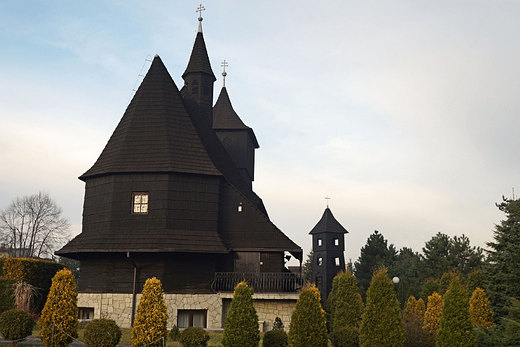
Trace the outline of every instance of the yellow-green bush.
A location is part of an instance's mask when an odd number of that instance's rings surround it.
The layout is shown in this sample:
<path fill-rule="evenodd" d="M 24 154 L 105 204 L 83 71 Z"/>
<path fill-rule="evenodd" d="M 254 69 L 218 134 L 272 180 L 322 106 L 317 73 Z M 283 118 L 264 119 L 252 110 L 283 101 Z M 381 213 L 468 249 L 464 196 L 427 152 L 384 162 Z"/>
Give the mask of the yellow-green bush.
<path fill-rule="evenodd" d="M 439 331 L 437 335 L 436 346 L 439 347 L 477 347 L 476 336 L 471 321 L 469 311 L 469 305 L 465 289 L 458 278 L 454 278 L 449 287 L 444 297 L 444 301 Z"/>
<path fill-rule="evenodd" d="M 470 315 L 473 326 L 479 325 L 486 328 L 493 325 L 493 312 L 490 306 L 490 302 L 482 288 L 477 287 L 473 292 L 469 302 Z"/>
<path fill-rule="evenodd" d="M 132 345 L 135 347 L 151 344 L 150 347 L 158 347 L 162 346 L 161 338 L 167 338 L 168 331 L 167 326 L 168 315 L 162 289 L 162 284 L 157 278 L 153 277 L 146 280 L 142 291 L 142 295 L 138 307 L 132 330 Z"/>
<path fill-rule="evenodd" d="M 306 347 L 310 346 L 317 347 L 327 347 L 328 341 L 326 326 L 325 313 L 320 304 L 321 300 L 320 292 L 313 284 L 302 289 L 298 298 L 295 309 L 291 317 L 289 333 L 289 339 L 291 347 Z"/>
<path fill-rule="evenodd" d="M 60 270 L 66 267 L 62 264 L 44 260 L 28 258 L 8 258 L 4 260 L 3 273 L 5 279 L 21 280 L 39 289 L 38 295 L 35 298 L 33 303 L 36 313 L 40 313 L 44 306 L 50 289 L 53 276 Z"/>
<path fill-rule="evenodd" d="M 274 330 L 267 331 L 264 335 L 262 342 L 262 346 L 265 347 L 287 347 L 288 345 L 288 338 L 287 334 L 284 330 L 276 329 L 272 329 Z"/>
<path fill-rule="evenodd" d="M 180 340 L 181 344 L 185 347 L 206 347 L 208 342 L 210 338 L 209 334 L 203 329 L 199 327 L 189 327 L 182 331 L 180 336 Z"/>
<path fill-rule="evenodd" d="M 32 315 L 22 310 L 13 310 L 4 311 L 0 316 L 0 334 L 7 340 L 16 340 L 23 339 L 30 335 L 35 324 Z"/>
<path fill-rule="evenodd" d="M 441 295 L 435 292 L 429 296 L 427 306 L 424 317 L 424 322 L 423 329 L 427 331 L 430 335 L 432 340 L 435 341 L 436 339 L 440 324 L 440 320 L 442 315 L 443 299 Z"/>
<path fill-rule="evenodd" d="M 78 324 L 77 315 L 77 295 L 75 279 L 71 272 L 67 269 L 61 269 L 52 279 L 52 283 L 48 297 L 38 322 L 40 333 L 39 335 L 42 341 L 47 347 L 51 346 L 51 339 L 55 347 L 66 347 L 74 340 L 69 336 L 77 337 L 77 328 Z"/>
<path fill-rule="evenodd" d="M 390 346 L 397 347 L 403 347 L 405 340 L 402 324 L 401 314 L 393 284 L 387 275 L 387 271 L 384 267 L 374 272 L 370 286 L 367 292 L 367 302 L 362 317 L 362 322 L 360 328 L 360 346 L 365 347 L 386 347 Z"/>
<path fill-rule="evenodd" d="M 94 347 L 115 347 L 120 341 L 122 334 L 120 327 L 116 324 L 114 320 L 105 318 L 91 320 L 85 328 L 84 335 L 84 339 L 87 345 Z"/>
<path fill-rule="evenodd" d="M 252 297 L 254 288 L 250 288 L 245 282 L 240 282 L 235 288 L 234 293 L 225 323 L 222 341 L 223 346 L 228 347 L 258 347 L 260 339 L 260 334 L 258 324 L 258 316 L 255 309 Z"/>

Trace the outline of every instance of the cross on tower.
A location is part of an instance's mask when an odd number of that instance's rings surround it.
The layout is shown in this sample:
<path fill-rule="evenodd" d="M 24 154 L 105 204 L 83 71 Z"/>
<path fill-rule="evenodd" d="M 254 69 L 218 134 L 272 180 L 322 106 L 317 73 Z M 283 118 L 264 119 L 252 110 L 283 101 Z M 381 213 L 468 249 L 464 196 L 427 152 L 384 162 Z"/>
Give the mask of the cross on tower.
<path fill-rule="evenodd" d="M 327 195 L 325 198 L 327 202 L 327 208 L 329 208 L 329 201 L 331 198 Z"/>
<path fill-rule="evenodd" d="M 203 5 L 201 4 L 200 4 L 196 11 L 197 12 L 199 13 L 199 21 L 203 18 L 201 17 L 202 11 L 206 10 L 205 9 Z"/>
<path fill-rule="evenodd" d="M 228 68 L 228 62 L 226 62 L 225 60 L 221 63 L 221 67 L 223 67 L 223 74 L 222 72 L 223 80 L 223 87 L 225 87 L 225 78 L 227 75 L 226 71 L 225 70 L 227 66 Z"/>

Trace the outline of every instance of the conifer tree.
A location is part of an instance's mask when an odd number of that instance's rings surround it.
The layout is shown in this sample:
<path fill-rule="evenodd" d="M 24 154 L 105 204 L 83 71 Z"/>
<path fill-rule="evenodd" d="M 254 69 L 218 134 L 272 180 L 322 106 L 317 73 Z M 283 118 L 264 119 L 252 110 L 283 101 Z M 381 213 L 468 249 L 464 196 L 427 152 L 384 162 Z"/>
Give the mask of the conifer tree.
<path fill-rule="evenodd" d="M 158 347 L 162 345 L 161 337 L 166 339 L 168 333 L 167 328 L 167 322 L 168 318 L 167 309 L 163 294 L 161 281 L 154 277 L 146 280 L 142 291 L 142 295 L 139 302 L 132 330 L 132 346 L 136 347 L 146 345 Z"/>
<path fill-rule="evenodd" d="M 360 347 L 386 347 L 391 346 L 396 347 L 400 347 L 404 346 L 405 339 L 402 325 L 402 321 L 399 306 L 392 282 L 388 277 L 386 268 L 382 267 L 374 273 L 370 286 L 367 292 L 367 297 L 366 306 L 362 315 L 362 321 L 360 329 Z"/>
<path fill-rule="evenodd" d="M 50 291 L 38 322 L 40 332 L 39 335 L 42 341 L 47 347 L 53 345 L 57 347 L 64 347 L 69 345 L 74 340 L 69 336 L 78 337 L 77 330 L 78 323 L 77 316 L 77 295 L 75 279 L 71 272 L 67 269 L 62 269 L 56 273 L 52 280 Z"/>
<path fill-rule="evenodd" d="M 432 341 L 436 340 L 437 335 L 440 325 L 440 321 L 442 314 L 443 303 L 443 299 L 441 295 L 435 292 L 428 297 L 428 301 L 427 306 L 424 317 L 424 324 L 423 328 L 428 332 L 430 336 Z"/>
<path fill-rule="evenodd" d="M 426 347 L 432 345 L 430 335 L 423 329 L 424 321 L 425 307 L 423 299 L 416 300 L 414 296 L 411 295 L 407 301 L 404 312 L 403 319 L 403 326 L 405 334 L 405 347 Z"/>
<path fill-rule="evenodd" d="M 291 347 L 327 347 L 328 341 L 325 317 L 325 313 L 321 306 L 321 296 L 319 290 L 312 284 L 301 290 L 296 306 L 291 318 L 289 333 L 289 339 Z"/>
<path fill-rule="evenodd" d="M 337 287 L 336 298 L 335 296 L 333 315 L 332 314 L 333 325 L 332 330 L 335 331 L 347 326 L 355 327 L 359 327 L 361 320 L 361 316 L 363 308 L 363 303 L 360 295 L 357 290 L 357 284 L 355 276 L 349 272 L 342 271 L 335 278 Z"/>
<path fill-rule="evenodd" d="M 444 297 L 444 302 L 439 331 L 437 335 L 436 346 L 439 347 L 477 347 L 476 337 L 471 322 L 469 310 L 469 305 L 465 289 L 458 278 L 454 278 L 449 288 Z"/>
<path fill-rule="evenodd" d="M 222 341 L 223 347 L 257 347 L 260 340 L 260 335 L 258 323 L 258 318 L 252 297 L 254 288 L 250 288 L 245 282 L 240 282 L 235 288 L 234 293 L 225 323 Z"/>
<path fill-rule="evenodd" d="M 495 228 L 493 237 L 495 241 L 486 243 L 490 249 L 488 252 L 487 265 L 484 269 L 485 277 L 489 282 L 486 292 L 489 299 L 497 321 L 508 313 L 506 308 L 509 304 L 511 298 L 520 299 L 520 268 L 517 263 L 520 256 L 520 200 L 516 200 L 503 198 L 503 202 L 497 205 L 500 211 L 505 213 L 506 219 L 501 221 Z"/>
<path fill-rule="evenodd" d="M 474 290 L 469 302 L 470 315 L 473 326 L 479 325 L 486 328 L 493 325 L 493 313 L 490 307 L 489 301 L 483 289 L 478 287 Z"/>

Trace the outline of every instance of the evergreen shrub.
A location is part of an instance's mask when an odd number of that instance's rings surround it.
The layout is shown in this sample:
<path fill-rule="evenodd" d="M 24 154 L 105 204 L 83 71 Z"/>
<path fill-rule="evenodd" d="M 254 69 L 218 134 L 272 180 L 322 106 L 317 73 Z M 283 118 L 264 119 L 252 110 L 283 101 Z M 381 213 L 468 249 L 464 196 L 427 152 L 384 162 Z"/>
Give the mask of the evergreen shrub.
<path fill-rule="evenodd" d="M 147 345 L 151 347 L 158 347 L 162 346 L 161 338 L 167 338 L 168 331 L 167 326 L 168 315 L 162 289 L 162 285 L 159 279 L 154 277 L 146 280 L 142 291 L 142 295 L 140 300 L 131 333 L 132 337 L 132 345 L 135 347 Z"/>
<path fill-rule="evenodd" d="M 208 342 L 210 338 L 209 334 L 203 329 L 199 327 L 189 327 L 181 332 L 180 336 L 180 340 L 181 344 L 185 347 L 206 347 Z"/>
<path fill-rule="evenodd" d="M 250 288 L 245 282 L 240 282 L 235 288 L 234 293 L 224 326 L 222 341 L 223 346 L 228 347 L 258 347 L 260 339 L 260 335 L 258 323 L 258 317 L 254 305 L 252 297 L 254 288 Z"/>
<path fill-rule="evenodd" d="M 0 334 L 7 340 L 18 340 L 23 339 L 32 334 L 32 331 L 35 324 L 32 315 L 22 310 L 16 310 L 12 309 L 4 312 L 0 316 Z"/>
<path fill-rule="evenodd" d="M 369 288 L 367 292 L 367 299 L 366 306 L 362 315 L 362 322 L 360 328 L 360 346 L 365 347 L 386 347 L 390 346 L 397 347 L 403 347 L 405 342 L 405 338 L 402 325 L 401 313 L 392 281 L 387 275 L 387 269 L 383 267 L 375 271 Z"/>
<path fill-rule="evenodd" d="M 273 330 L 285 330 L 284 325 L 280 317 L 276 317 L 274 322 L 273 325 Z"/>
<path fill-rule="evenodd" d="M 423 329 L 429 333 L 431 339 L 435 342 L 440 324 L 440 320 L 442 315 L 443 299 L 441 295 L 435 292 L 428 297 L 428 301 L 426 311 L 424 317 L 424 322 Z"/>
<path fill-rule="evenodd" d="M 34 300 L 34 309 L 37 314 L 41 312 L 46 302 L 50 289 L 52 283 L 52 279 L 57 272 L 65 268 L 66 267 L 62 264 L 44 260 L 28 258 L 7 258 L 4 262 L 3 270 L 4 278 L 8 279 L 21 280 L 39 289 L 39 295 L 36 296 Z"/>
<path fill-rule="evenodd" d="M 175 325 L 176 326 L 173 326 L 168 335 L 170 340 L 175 341 L 179 341 L 180 337 L 180 332 L 179 328 Z"/>
<path fill-rule="evenodd" d="M 476 347 L 477 343 L 475 333 L 470 319 L 469 306 L 466 291 L 459 279 L 456 276 L 451 283 L 449 288 L 444 297 L 444 301 L 439 331 L 437 335 L 436 346 L 439 347 Z"/>
<path fill-rule="evenodd" d="M 469 301 L 470 316 L 473 326 L 479 325 L 486 328 L 493 325 L 493 312 L 490 306 L 490 303 L 483 289 L 478 287 L 474 291 Z"/>
<path fill-rule="evenodd" d="M 78 312 L 77 307 L 77 295 L 75 279 L 71 272 L 67 269 L 62 269 L 56 273 L 52 279 L 52 283 L 48 297 L 38 322 L 40 332 L 39 335 L 43 343 L 48 347 L 52 345 L 58 347 L 67 347 L 73 340 L 70 336 L 75 338 L 78 336 L 77 331 L 78 321 L 77 316 Z M 53 325 L 54 327 L 54 336 L 53 333 Z"/>
<path fill-rule="evenodd" d="M 13 283 L 16 283 L 16 280 L 8 279 L 4 279 L 0 278 L 0 313 L 7 311 L 14 308 Z"/>
<path fill-rule="evenodd" d="M 268 331 L 264 334 L 262 346 L 265 347 L 287 347 L 288 345 L 288 338 L 287 333 L 283 330 L 278 329 L 274 329 L 269 331 Z"/>
<path fill-rule="evenodd" d="M 345 327 L 354 327 L 358 328 L 361 322 L 361 316 L 363 309 L 363 303 L 360 295 L 357 290 L 357 282 L 355 276 L 348 272 L 340 272 L 335 278 L 333 285 L 336 285 L 335 293 L 334 308 L 332 312 L 332 316 L 333 322 L 332 327 L 332 331 L 335 331 Z"/>
<path fill-rule="evenodd" d="M 84 335 L 84 339 L 86 343 L 90 346 L 95 347 L 115 347 L 120 341 L 122 334 L 120 327 L 116 324 L 114 320 L 105 318 L 91 320 L 85 328 Z"/>
<path fill-rule="evenodd" d="M 299 295 L 294 312 L 292 313 L 289 331 L 289 339 L 291 347 L 306 347 L 310 346 L 317 347 L 326 347 L 328 343 L 327 328 L 326 330 L 325 312 L 321 306 L 321 298 L 320 291 L 312 284 L 302 289 Z"/>
<path fill-rule="evenodd" d="M 334 331 L 330 334 L 330 338 L 331 342 L 334 347 L 359 347 L 359 328 L 355 326 L 346 326 Z"/>

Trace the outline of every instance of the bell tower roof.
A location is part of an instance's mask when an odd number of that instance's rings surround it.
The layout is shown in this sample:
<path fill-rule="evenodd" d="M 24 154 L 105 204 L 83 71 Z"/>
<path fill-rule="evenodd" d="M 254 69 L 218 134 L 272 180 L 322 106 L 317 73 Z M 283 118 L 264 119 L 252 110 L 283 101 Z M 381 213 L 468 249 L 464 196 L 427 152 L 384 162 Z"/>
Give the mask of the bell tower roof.
<path fill-rule="evenodd" d="M 320 220 L 310 232 L 309 234 L 316 234 L 328 232 L 329 233 L 339 233 L 344 234 L 349 232 L 335 219 L 329 207 L 327 207 L 324 212 Z"/>

